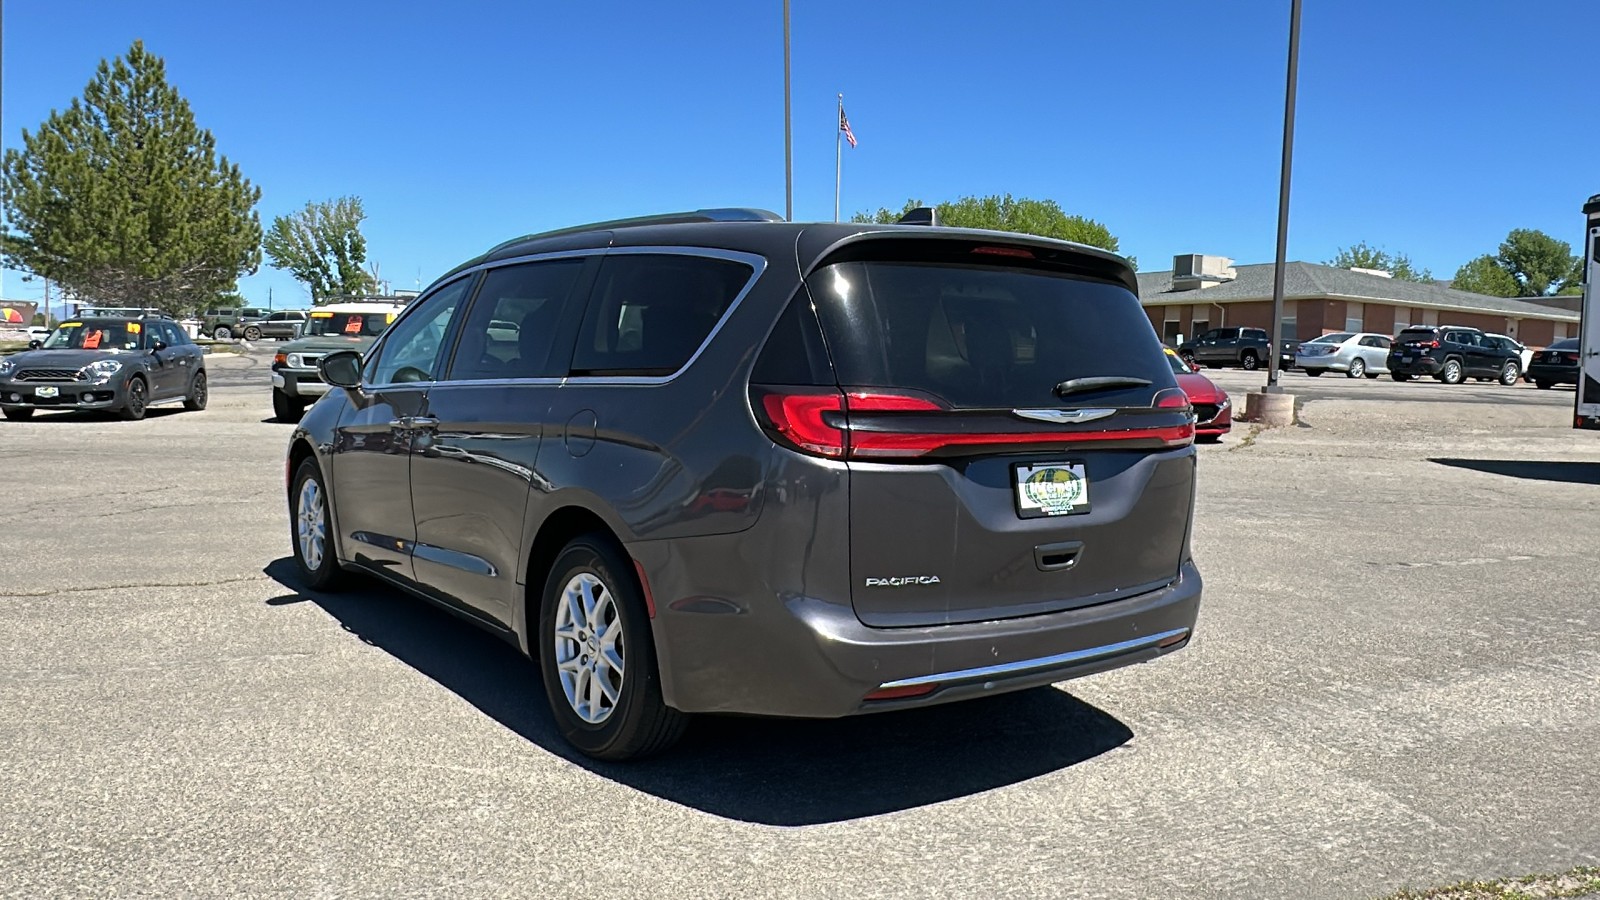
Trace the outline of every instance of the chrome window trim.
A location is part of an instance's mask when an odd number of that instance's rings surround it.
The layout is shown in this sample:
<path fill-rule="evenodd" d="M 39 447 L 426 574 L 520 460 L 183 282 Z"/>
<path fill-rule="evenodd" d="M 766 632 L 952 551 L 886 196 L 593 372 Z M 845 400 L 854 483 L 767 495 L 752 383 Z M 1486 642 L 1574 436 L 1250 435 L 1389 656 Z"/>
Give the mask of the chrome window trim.
<path fill-rule="evenodd" d="M 728 307 L 686 362 L 670 375 L 658 376 L 553 376 L 495 379 L 443 380 L 363 385 L 362 390 L 413 389 L 419 387 L 469 385 L 492 386 L 545 385 L 659 385 L 673 382 L 693 365 L 717 336 L 763 275 L 769 263 L 766 257 L 756 253 L 683 245 L 592 248 L 541 253 L 488 261 L 462 271 L 459 275 L 414 301 L 390 327 L 398 325 L 410 311 L 422 305 L 439 290 L 464 278 L 474 277 L 477 273 L 504 266 L 566 258 L 619 255 L 665 255 L 692 256 L 726 260 L 750 265 L 752 272 L 746 283 L 730 302 Z M 371 352 L 380 352 L 387 339 L 387 329 L 384 338 L 372 347 Z M 585 306 L 591 297 L 584 297 Z"/>

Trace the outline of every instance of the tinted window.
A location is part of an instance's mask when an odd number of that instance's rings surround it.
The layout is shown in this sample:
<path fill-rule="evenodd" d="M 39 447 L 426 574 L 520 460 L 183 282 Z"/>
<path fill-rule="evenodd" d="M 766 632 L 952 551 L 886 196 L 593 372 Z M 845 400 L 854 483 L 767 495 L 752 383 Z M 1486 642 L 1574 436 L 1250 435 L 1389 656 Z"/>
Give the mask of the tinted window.
<path fill-rule="evenodd" d="M 1436 330 L 1429 327 L 1422 328 L 1407 328 L 1400 332 L 1396 339 L 1399 343 L 1418 342 L 1427 342 L 1437 339 Z"/>
<path fill-rule="evenodd" d="M 812 304 L 808 298 L 803 295 L 796 298 L 775 325 L 752 371 L 751 379 L 753 383 L 771 385 L 801 385 L 818 386 L 835 384 L 831 366 Z"/>
<path fill-rule="evenodd" d="M 368 368 L 368 380 L 374 384 L 407 383 L 436 380 L 450 323 L 472 279 L 467 276 L 438 290 L 402 320 L 397 322 L 384 342 L 377 358 Z"/>
<path fill-rule="evenodd" d="M 820 268 L 807 279 L 841 385 L 922 391 L 960 408 L 1059 407 L 1054 386 L 1069 379 L 1093 376 L 1126 376 L 1148 380 L 1151 386 L 1082 394 L 1068 403 L 1148 406 L 1153 392 L 1176 384 L 1157 336 L 1133 293 L 1119 284 L 1078 278 L 1041 269 L 948 262 L 844 262 Z"/>
<path fill-rule="evenodd" d="M 565 360 L 551 360 L 555 331 L 563 309 L 586 261 L 575 258 L 501 267 L 488 271 L 466 318 L 449 377 L 455 380 L 565 375 Z"/>
<path fill-rule="evenodd" d="M 1266 333 L 1264 329 L 1242 329 L 1242 336 L 1247 338 L 1258 339 L 1266 339 Z"/>
<path fill-rule="evenodd" d="M 604 260 L 587 308 L 572 359 L 573 375 L 669 375 L 687 363 L 749 280 L 753 271 L 747 264 L 721 259 L 676 255 L 618 255 Z"/>
<path fill-rule="evenodd" d="M 1240 333 L 1240 329 L 1234 328 L 1223 328 L 1217 330 L 1215 337 L 1218 339 L 1231 339 L 1239 337 Z"/>
<path fill-rule="evenodd" d="M 304 332 L 304 336 L 341 335 L 356 337 L 371 337 L 380 335 L 397 316 L 397 312 L 334 312 L 321 311 L 310 313 Z"/>
<path fill-rule="evenodd" d="M 139 323 L 87 320 L 62 322 L 43 344 L 43 349 L 78 349 L 123 350 L 139 349 L 140 343 Z"/>

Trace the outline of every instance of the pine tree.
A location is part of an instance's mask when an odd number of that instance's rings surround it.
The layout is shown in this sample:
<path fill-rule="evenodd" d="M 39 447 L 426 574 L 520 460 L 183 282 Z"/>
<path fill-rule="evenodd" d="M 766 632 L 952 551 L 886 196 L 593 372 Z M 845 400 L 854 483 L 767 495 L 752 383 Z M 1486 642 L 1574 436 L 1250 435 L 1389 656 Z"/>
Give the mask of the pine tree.
<path fill-rule="evenodd" d="M 262 229 L 254 208 L 261 194 L 226 157 L 218 155 L 212 133 L 198 127 L 189 104 L 166 79 L 164 62 L 136 40 L 125 56 L 101 62 L 94 78 L 64 112 L 54 111 L 35 133 L 23 132 L 21 149 L 8 149 L 0 166 L 0 198 L 6 205 L 10 228 L 0 238 L 0 253 L 7 265 L 49 278 L 84 300 L 119 305 L 159 307 L 175 313 L 194 308 L 233 288 L 240 275 L 254 272 L 260 264 Z"/>

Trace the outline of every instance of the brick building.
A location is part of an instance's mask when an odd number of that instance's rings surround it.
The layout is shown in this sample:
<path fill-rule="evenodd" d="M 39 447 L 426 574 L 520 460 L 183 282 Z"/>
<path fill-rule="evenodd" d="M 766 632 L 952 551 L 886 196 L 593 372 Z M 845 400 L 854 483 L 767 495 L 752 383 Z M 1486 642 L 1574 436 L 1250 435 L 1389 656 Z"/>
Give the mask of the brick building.
<path fill-rule="evenodd" d="M 1336 331 L 1364 331 L 1392 335 L 1410 325 L 1456 324 L 1509 335 L 1536 349 L 1559 339 L 1578 336 L 1579 313 L 1556 306 L 1458 291 L 1430 282 L 1421 283 L 1398 280 L 1375 270 L 1343 269 L 1300 261 L 1286 264 L 1283 320 L 1285 337 L 1305 340 Z M 1157 332 L 1171 345 L 1213 327 L 1271 327 L 1273 264 L 1233 266 L 1229 258 L 1186 254 L 1174 258 L 1174 270 L 1138 274 L 1142 302 Z"/>

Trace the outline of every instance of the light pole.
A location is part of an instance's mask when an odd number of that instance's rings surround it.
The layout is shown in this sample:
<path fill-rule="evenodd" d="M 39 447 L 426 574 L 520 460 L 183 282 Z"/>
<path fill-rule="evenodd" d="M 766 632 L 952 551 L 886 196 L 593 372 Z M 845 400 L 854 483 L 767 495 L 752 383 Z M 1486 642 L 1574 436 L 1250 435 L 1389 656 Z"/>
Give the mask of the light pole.
<path fill-rule="evenodd" d="M 789 73 L 789 0 L 784 0 L 784 218 L 791 223 L 795 220 L 795 158 L 794 135 L 794 110 L 791 105 L 795 94 L 790 90 Z"/>
<path fill-rule="evenodd" d="M 1291 0 L 1291 13 L 1279 204 L 1272 308 L 1272 344 L 1269 348 L 1268 375 L 1265 391 L 1271 393 L 1282 391 L 1278 383 L 1280 350 L 1282 343 L 1282 317 L 1284 298 L 1286 258 L 1293 141 L 1297 87 L 1297 77 L 1301 0 Z"/>

